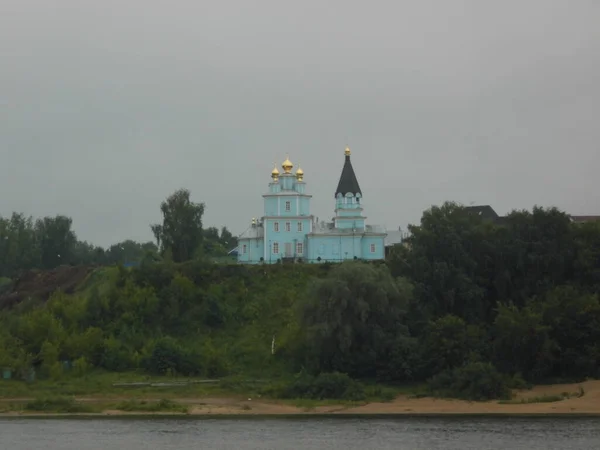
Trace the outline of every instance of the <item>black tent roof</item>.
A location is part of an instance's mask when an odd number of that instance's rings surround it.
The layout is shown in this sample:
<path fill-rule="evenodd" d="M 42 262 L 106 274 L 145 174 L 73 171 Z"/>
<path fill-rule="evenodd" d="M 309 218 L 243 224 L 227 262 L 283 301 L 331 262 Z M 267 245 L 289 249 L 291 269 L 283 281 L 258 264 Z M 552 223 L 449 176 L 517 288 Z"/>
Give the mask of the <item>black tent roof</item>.
<path fill-rule="evenodd" d="M 345 160 L 344 164 L 338 185 L 335 194 L 335 198 L 340 193 L 344 196 L 348 193 L 352 193 L 353 195 L 360 194 L 362 197 L 362 193 L 350 160 L 350 155 L 345 155 Z"/>

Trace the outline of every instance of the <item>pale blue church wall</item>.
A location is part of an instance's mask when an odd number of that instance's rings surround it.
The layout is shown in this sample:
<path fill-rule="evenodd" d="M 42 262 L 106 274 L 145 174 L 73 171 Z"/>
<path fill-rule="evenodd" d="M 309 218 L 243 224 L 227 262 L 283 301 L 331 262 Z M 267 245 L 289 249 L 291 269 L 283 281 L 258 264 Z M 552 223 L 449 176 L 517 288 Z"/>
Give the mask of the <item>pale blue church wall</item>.
<path fill-rule="evenodd" d="M 356 208 L 357 209 L 353 208 L 352 209 L 348 208 L 339 208 L 335 210 L 336 216 L 341 217 L 350 217 L 361 216 L 362 212 L 362 209 Z"/>
<path fill-rule="evenodd" d="M 308 243 L 308 252 L 306 258 L 308 262 L 317 262 L 319 256 L 324 263 L 327 260 L 332 261 L 332 248 L 329 236 L 315 235 L 311 235 L 307 237 Z M 336 260 L 339 260 L 339 253 L 336 257 Z"/>
<path fill-rule="evenodd" d="M 384 236 L 380 235 L 356 234 L 358 235 L 312 235 L 308 236 L 308 249 L 307 260 L 310 262 L 339 262 L 339 261 L 356 259 L 375 260 L 384 259 Z M 372 252 L 371 244 L 375 245 L 374 252 Z M 321 261 L 317 261 L 320 256 Z"/>
<path fill-rule="evenodd" d="M 280 194 L 276 196 L 272 196 L 268 195 L 264 196 L 264 210 L 265 216 L 285 216 L 289 217 L 294 216 L 310 216 L 310 196 L 302 196 L 298 194 L 292 194 L 288 195 L 284 194 Z"/>
<path fill-rule="evenodd" d="M 299 208 L 300 213 L 299 215 L 305 216 L 309 216 L 310 214 L 310 201 L 312 199 L 308 196 L 304 196 L 299 198 L 300 204 L 299 203 L 300 210 Z"/>
<path fill-rule="evenodd" d="M 278 197 L 272 196 L 265 196 L 264 199 L 264 214 L 267 216 L 272 216 L 277 215 L 278 205 Z"/>
<path fill-rule="evenodd" d="M 281 258 L 293 257 L 298 258 L 306 258 L 307 248 L 306 235 L 310 230 L 312 219 L 311 217 L 272 217 L 264 219 L 266 250 L 266 262 L 274 263 Z"/>
<path fill-rule="evenodd" d="M 238 262 L 243 263 L 256 263 L 260 262 L 260 258 L 264 256 L 264 243 L 263 239 L 240 239 L 238 243 Z"/>
<path fill-rule="evenodd" d="M 280 178 L 279 177 L 279 182 L 282 187 L 282 189 L 287 190 L 292 190 L 294 187 L 295 182 L 296 184 L 296 179 L 294 175 L 290 174 L 282 174 Z"/>
<path fill-rule="evenodd" d="M 338 215 L 335 218 L 335 222 L 336 228 L 340 229 L 347 230 L 355 229 L 360 230 L 365 228 L 365 217 L 359 216 L 353 216 L 345 217 Z"/>
<path fill-rule="evenodd" d="M 344 260 L 361 259 L 362 253 L 361 234 L 353 235 L 312 235 L 308 236 L 308 247 L 309 251 L 307 257 L 310 262 L 319 262 L 317 258 L 321 257 L 321 262 L 339 262 Z"/>
<path fill-rule="evenodd" d="M 385 236 L 381 235 L 365 235 L 362 241 L 362 249 L 363 259 L 370 260 L 375 260 L 384 259 L 385 257 L 384 240 Z M 372 243 L 375 247 L 375 252 L 372 252 Z"/>

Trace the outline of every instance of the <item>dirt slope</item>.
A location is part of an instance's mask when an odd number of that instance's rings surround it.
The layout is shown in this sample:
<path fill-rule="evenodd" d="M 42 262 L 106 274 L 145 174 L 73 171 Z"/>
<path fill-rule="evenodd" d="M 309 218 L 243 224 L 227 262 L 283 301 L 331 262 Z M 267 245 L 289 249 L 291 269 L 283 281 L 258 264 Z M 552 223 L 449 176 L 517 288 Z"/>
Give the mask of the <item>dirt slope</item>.
<path fill-rule="evenodd" d="M 93 266 L 62 266 L 55 269 L 47 271 L 28 271 L 15 281 L 11 291 L 0 296 L 0 309 L 5 309 L 10 308 L 28 298 L 31 297 L 47 300 L 52 293 L 59 289 L 67 293 L 72 293 L 77 286 L 86 278 L 89 273 L 96 268 Z"/>

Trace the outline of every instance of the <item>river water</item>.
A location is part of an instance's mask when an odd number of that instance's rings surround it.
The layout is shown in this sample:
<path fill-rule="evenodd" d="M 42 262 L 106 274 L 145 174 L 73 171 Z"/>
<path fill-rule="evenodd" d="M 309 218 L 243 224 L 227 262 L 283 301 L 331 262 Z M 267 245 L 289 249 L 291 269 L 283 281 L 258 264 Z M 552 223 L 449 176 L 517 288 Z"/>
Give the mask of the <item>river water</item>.
<path fill-rule="evenodd" d="M 336 450 L 438 450 L 600 450 L 600 418 L 426 418 L 402 417 L 388 419 L 376 418 L 318 418 L 270 419 L 250 418 L 228 419 L 93 419 L 86 420 L 40 419 L 0 419 L 0 450 L 184 450 L 188 449 L 283 450 L 317 449 Z"/>

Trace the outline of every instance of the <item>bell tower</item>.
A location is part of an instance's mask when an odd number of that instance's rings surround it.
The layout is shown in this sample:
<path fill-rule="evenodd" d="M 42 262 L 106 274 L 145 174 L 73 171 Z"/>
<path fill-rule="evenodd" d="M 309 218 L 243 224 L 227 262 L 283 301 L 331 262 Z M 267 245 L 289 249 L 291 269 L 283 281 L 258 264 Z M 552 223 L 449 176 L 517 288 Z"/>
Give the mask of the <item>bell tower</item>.
<path fill-rule="evenodd" d="M 344 154 L 345 158 L 341 174 L 335 194 L 335 208 L 334 227 L 343 230 L 350 230 L 363 231 L 365 228 L 365 221 L 366 217 L 362 216 L 362 193 L 350 159 L 351 153 L 350 148 L 346 147 Z"/>

